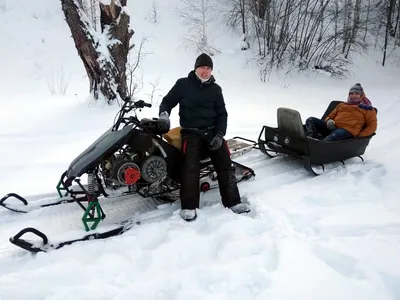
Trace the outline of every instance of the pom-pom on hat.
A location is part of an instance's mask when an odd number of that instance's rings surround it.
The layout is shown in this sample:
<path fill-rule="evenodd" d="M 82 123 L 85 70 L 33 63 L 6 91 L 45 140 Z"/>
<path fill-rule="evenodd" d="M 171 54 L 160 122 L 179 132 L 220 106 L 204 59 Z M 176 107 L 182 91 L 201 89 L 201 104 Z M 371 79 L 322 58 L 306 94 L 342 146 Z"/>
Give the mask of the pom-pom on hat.
<path fill-rule="evenodd" d="M 350 88 L 349 93 L 349 94 L 352 93 L 356 93 L 360 95 L 363 95 L 364 93 L 364 91 L 360 83 L 356 83 L 355 85 Z"/>

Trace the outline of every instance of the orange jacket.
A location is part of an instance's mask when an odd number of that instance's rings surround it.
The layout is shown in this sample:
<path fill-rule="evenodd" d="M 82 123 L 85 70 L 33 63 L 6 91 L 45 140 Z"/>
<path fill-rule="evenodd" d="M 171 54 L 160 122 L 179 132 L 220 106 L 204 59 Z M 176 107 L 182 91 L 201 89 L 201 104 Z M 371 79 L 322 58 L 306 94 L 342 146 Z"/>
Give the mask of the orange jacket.
<path fill-rule="evenodd" d="M 326 117 L 325 122 L 329 119 L 334 119 L 336 128 L 342 128 L 348 131 L 356 137 L 361 137 L 368 136 L 374 133 L 377 129 L 377 115 L 375 109 L 369 106 L 360 107 L 356 105 L 352 105 L 345 103 L 341 103 Z"/>

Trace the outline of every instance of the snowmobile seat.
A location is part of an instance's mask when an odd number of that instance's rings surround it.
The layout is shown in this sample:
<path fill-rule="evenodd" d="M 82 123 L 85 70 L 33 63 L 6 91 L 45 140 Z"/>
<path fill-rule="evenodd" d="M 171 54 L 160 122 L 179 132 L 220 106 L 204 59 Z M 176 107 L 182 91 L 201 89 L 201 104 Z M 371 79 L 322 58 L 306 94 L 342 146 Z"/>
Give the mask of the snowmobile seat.
<path fill-rule="evenodd" d="M 180 133 L 181 127 L 177 127 L 170 129 L 168 132 L 163 134 L 163 138 L 169 143 L 174 146 L 174 147 L 180 151 L 181 151 L 182 147 L 182 141 Z"/>
<path fill-rule="evenodd" d="M 248 143 L 237 141 L 239 140 L 233 139 L 227 139 L 226 141 L 232 158 L 245 153 L 249 151 L 253 148 L 253 145 Z M 167 133 L 163 134 L 163 138 L 171 145 L 175 148 L 180 151 L 182 150 L 182 139 L 180 133 L 181 127 L 177 127 L 170 129 Z M 201 157 L 201 163 L 205 163 L 211 160 L 210 159 L 207 155 L 203 157 Z"/>
<path fill-rule="evenodd" d="M 171 145 L 180 152 L 182 151 L 182 140 L 180 132 L 181 132 L 181 126 L 170 129 L 167 133 L 163 134 L 163 138 Z M 207 156 L 203 157 L 201 157 L 201 161 L 200 161 L 202 165 L 206 165 L 212 160 Z"/>

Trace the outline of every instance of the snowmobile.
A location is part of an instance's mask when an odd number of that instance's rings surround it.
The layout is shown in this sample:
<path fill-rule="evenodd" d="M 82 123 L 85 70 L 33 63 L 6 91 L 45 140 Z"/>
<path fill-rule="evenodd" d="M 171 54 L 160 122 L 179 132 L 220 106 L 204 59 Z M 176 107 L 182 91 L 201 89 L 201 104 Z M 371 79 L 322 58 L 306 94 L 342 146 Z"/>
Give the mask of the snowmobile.
<path fill-rule="evenodd" d="M 180 135 L 180 127 L 169 130 L 161 130 L 157 125 L 157 118 L 138 118 L 136 111 L 152 105 L 141 100 L 135 102 L 127 97 L 118 113 L 115 123 L 85 150 L 73 160 L 58 182 L 57 189 L 61 200 L 43 205 L 42 207 L 72 202 L 76 202 L 84 211 L 82 219 L 86 231 L 94 230 L 97 226 L 106 216 L 100 204 L 99 197 L 116 197 L 129 194 L 137 194 L 145 198 L 156 198 L 173 202 L 179 199 L 180 173 L 182 158 Z M 199 187 L 199 192 L 205 192 L 217 186 L 217 175 L 209 157 L 203 157 L 201 161 L 201 169 Z M 34 251 L 31 244 L 20 238 L 23 234 L 30 232 L 42 237 L 44 245 L 47 238 L 44 234 L 33 228 L 26 228 L 9 240 L 15 244 L 30 251 Z M 232 159 L 252 149 L 252 145 L 231 138 L 227 143 Z M 255 174 L 254 170 L 232 160 L 232 169 L 238 182 L 252 178 Z M 10 210 L 23 213 L 27 211 L 11 206 L 4 202 L 10 198 L 15 198 L 27 206 L 28 202 L 21 196 L 13 192 L 0 199 L 0 205 Z M 88 176 L 85 184 L 80 180 L 83 175 Z M 89 235 L 92 239 L 95 235 Z M 87 203 L 86 207 L 83 203 Z M 100 238 L 97 234 L 96 238 Z"/>
<path fill-rule="evenodd" d="M 340 162 L 345 166 L 345 160 L 352 158 L 357 157 L 364 161 L 362 156 L 365 152 L 368 145 L 371 139 L 376 133 L 366 137 L 359 137 L 337 141 L 325 141 L 316 139 L 306 136 L 305 124 L 303 124 L 300 113 L 293 109 L 282 107 L 277 108 L 277 119 L 278 127 L 263 126 L 258 137 L 257 141 L 238 136 L 233 139 L 242 140 L 253 144 L 253 147 L 259 150 L 266 155 L 271 158 L 281 155 L 285 155 L 299 158 L 303 163 L 304 168 L 311 174 L 315 176 L 320 175 L 325 171 L 325 165 L 334 162 Z M 325 119 L 342 101 L 331 101 L 321 119 Z M 318 165 L 323 172 L 315 170 Z"/>

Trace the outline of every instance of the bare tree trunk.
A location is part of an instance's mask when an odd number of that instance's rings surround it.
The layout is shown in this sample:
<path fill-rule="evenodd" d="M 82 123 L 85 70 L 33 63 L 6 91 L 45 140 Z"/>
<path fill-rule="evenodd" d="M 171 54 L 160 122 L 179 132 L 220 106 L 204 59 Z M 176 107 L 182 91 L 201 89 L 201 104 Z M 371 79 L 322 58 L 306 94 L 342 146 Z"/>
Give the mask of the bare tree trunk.
<path fill-rule="evenodd" d="M 264 28 L 265 28 L 264 35 L 264 42 L 267 44 L 263 47 L 269 49 L 265 52 L 267 53 L 268 52 L 269 54 L 271 47 L 272 49 L 272 44 L 274 39 L 273 35 L 272 26 L 273 25 L 272 18 L 273 13 L 270 12 L 275 8 L 274 3 L 271 4 L 272 1 L 267 2 L 263 0 L 262 1 L 263 5 L 260 5 L 260 9 L 263 9 L 262 15 L 264 20 L 263 20 L 265 25 Z"/>
<path fill-rule="evenodd" d="M 374 47 L 376 48 L 377 46 L 380 34 L 380 31 L 382 26 L 382 22 L 378 22 L 378 25 L 375 37 L 375 42 Z"/>
<path fill-rule="evenodd" d="M 125 98 L 127 94 L 126 69 L 127 58 L 130 47 L 130 39 L 134 32 L 129 26 L 130 18 L 123 8 L 126 7 L 127 0 L 111 0 L 109 5 L 97 2 L 98 8 L 92 7 L 94 15 L 96 9 L 100 9 L 100 23 L 89 19 L 82 5 L 82 1 L 74 0 L 61 0 L 63 10 L 67 23 L 70 28 L 78 53 L 83 62 L 85 68 L 90 81 L 90 90 L 96 100 L 103 96 L 110 103 L 119 98 Z M 103 35 L 104 39 L 99 39 L 97 35 Z M 95 28 L 96 24 L 100 24 L 100 28 Z"/>
<path fill-rule="evenodd" d="M 395 36 L 397 32 L 397 37 L 396 44 L 400 46 L 400 30 L 398 30 L 400 25 L 400 0 L 399 0 L 397 4 L 397 14 L 395 30 Z"/>
<path fill-rule="evenodd" d="M 267 9 L 268 3 L 270 0 L 257 0 L 259 1 L 254 1 L 258 3 L 258 8 L 259 16 L 262 20 L 265 17 L 266 7 Z"/>
<path fill-rule="evenodd" d="M 324 4 L 324 0 L 321 0 L 320 4 L 321 18 L 321 23 L 319 37 L 318 36 L 318 41 L 321 41 L 322 39 L 323 32 L 324 26 L 324 11 L 323 7 L 325 6 Z"/>
<path fill-rule="evenodd" d="M 248 9 L 252 8 L 248 5 L 248 0 L 226 0 L 221 4 L 229 7 L 226 13 L 225 14 L 225 19 L 227 23 L 227 25 L 233 28 L 235 28 L 240 26 L 241 28 L 242 34 L 247 37 L 247 23 Z"/>
<path fill-rule="evenodd" d="M 242 26 L 242 32 L 245 37 L 247 35 L 246 28 L 246 11 L 245 0 L 239 0 L 240 9 L 240 13 Z"/>
<path fill-rule="evenodd" d="M 360 5 L 361 0 L 355 0 L 354 14 L 353 23 L 353 27 L 351 31 L 350 41 L 349 41 L 345 57 L 347 60 L 350 50 L 351 46 L 355 43 L 357 34 L 358 32 L 359 25 Z"/>
<path fill-rule="evenodd" d="M 301 52 L 300 57 L 302 58 L 306 58 L 308 53 L 307 45 L 310 40 L 313 31 L 317 29 L 318 28 L 313 28 L 313 21 L 316 10 L 316 7 L 318 3 L 318 0 L 311 4 L 313 4 L 311 10 L 308 6 L 307 8 L 307 12 L 309 16 L 309 17 L 304 34 L 304 39 L 302 42 Z"/>
<path fill-rule="evenodd" d="M 395 30 L 392 23 L 395 13 L 395 5 L 396 0 L 389 0 L 389 6 L 388 10 L 389 10 L 388 14 L 390 19 L 389 22 L 389 35 L 392 37 L 396 36 L 395 35 Z"/>
<path fill-rule="evenodd" d="M 335 28 L 334 39 L 335 49 L 337 49 L 337 44 L 338 28 L 339 12 L 339 0 L 335 0 Z"/>
<path fill-rule="evenodd" d="M 342 50 L 342 53 L 345 53 L 346 48 L 348 44 L 350 41 L 350 33 L 351 15 L 352 11 L 351 0 L 345 0 L 345 10 L 344 23 L 343 30 L 345 34 L 344 33 L 344 38 Z"/>
<path fill-rule="evenodd" d="M 323 21 L 323 18 L 325 10 L 328 4 L 328 0 L 324 5 L 320 7 L 320 11 L 315 11 L 314 13 L 314 9 L 316 9 L 317 2 L 315 2 L 315 6 L 314 6 L 312 11 L 315 16 L 314 21 L 311 27 L 308 35 L 305 42 L 305 54 L 306 52 L 305 58 L 308 59 L 313 47 L 317 47 L 318 49 L 318 44 L 322 41 L 318 38 L 316 38 L 318 28 Z M 314 42 L 317 42 L 313 45 L 313 44 Z"/>
<path fill-rule="evenodd" d="M 303 34 L 305 35 L 306 35 L 306 33 L 304 34 L 304 29 L 305 31 L 307 19 L 309 6 L 310 4 L 310 0 L 307 0 L 307 1 L 304 8 L 303 12 L 300 12 L 304 15 L 304 19 L 300 36 L 300 53 L 299 55 L 301 60 L 303 57 L 303 43 L 304 39 Z"/>
<path fill-rule="evenodd" d="M 366 39 L 366 38 L 368 30 L 369 17 L 371 8 L 371 0 L 368 0 L 367 13 L 365 23 L 365 28 L 363 40 L 365 43 Z"/>
<path fill-rule="evenodd" d="M 387 55 L 387 51 L 388 37 L 390 33 L 391 27 L 392 29 L 391 18 L 392 11 L 394 10 L 394 0 L 389 0 L 388 6 L 387 9 L 387 20 L 386 25 L 385 38 L 384 45 L 382 66 L 385 66 L 386 59 Z"/>
<path fill-rule="evenodd" d="M 302 8 L 302 1 L 299 1 L 299 4 L 297 16 L 297 20 L 295 28 L 295 39 L 293 49 L 295 53 L 297 53 L 299 48 L 300 48 L 300 42 L 298 39 L 299 32 L 299 28 L 301 24 Z"/>
<path fill-rule="evenodd" d="M 397 7 L 396 20 L 394 28 L 394 31 L 393 36 L 396 37 L 396 33 L 398 32 L 399 23 L 400 19 L 400 0 L 399 1 L 399 3 L 397 3 Z"/>

